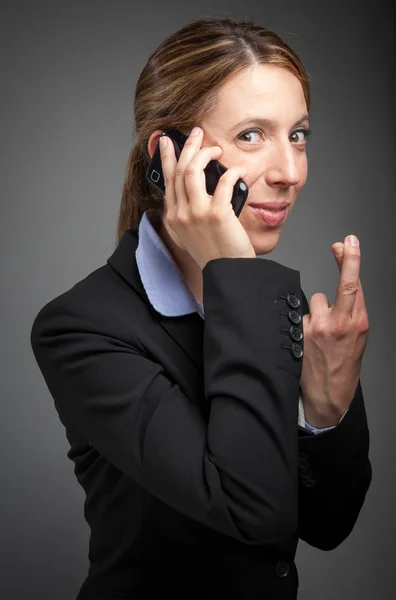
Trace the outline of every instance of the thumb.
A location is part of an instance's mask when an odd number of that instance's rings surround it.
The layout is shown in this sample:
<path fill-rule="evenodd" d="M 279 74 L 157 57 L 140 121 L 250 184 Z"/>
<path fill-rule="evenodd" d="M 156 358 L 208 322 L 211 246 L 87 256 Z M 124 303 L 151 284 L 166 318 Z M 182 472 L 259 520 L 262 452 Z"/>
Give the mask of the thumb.
<path fill-rule="evenodd" d="M 344 251 L 344 244 L 340 242 L 338 242 L 332 245 L 332 251 L 340 271 L 341 271 L 343 259 Z"/>

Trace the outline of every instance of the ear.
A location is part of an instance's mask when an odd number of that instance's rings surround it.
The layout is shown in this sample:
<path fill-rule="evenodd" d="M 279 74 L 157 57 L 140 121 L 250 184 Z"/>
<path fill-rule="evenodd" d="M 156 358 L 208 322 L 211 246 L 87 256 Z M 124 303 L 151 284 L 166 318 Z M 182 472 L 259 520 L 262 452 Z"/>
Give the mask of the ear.
<path fill-rule="evenodd" d="M 150 137 L 148 141 L 148 150 L 150 157 L 151 158 L 159 142 L 159 138 L 163 131 L 164 130 L 156 130 Z"/>

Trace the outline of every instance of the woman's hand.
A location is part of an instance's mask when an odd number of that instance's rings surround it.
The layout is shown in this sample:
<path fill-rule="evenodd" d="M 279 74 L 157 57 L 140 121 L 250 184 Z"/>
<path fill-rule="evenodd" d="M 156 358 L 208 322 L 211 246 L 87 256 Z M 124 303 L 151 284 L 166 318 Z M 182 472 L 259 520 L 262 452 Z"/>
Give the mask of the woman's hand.
<path fill-rule="evenodd" d="M 173 143 L 165 137 L 160 137 L 160 150 L 166 190 L 164 203 L 165 213 L 165 220 L 174 231 L 183 245 L 202 270 L 209 261 L 216 258 L 256 258 L 256 253 L 244 228 L 234 212 L 231 201 L 234 186 L 238 178 L 246 174 L 246 170 L 243 166 L 230 168 L 220 177 L 213 196 L 207 195 L 204 170 L 210 160 L 218 159 L 223 151 L 220 147 L 202 147 L 203 129 L 198 127 L 194 136 L 194 129 L 187 140 L 177 162 Z"/>
<path fill-rule="evenodd" d="M 329 307 L 328 299 L 324 293 L 317 293 L 312 296 L 310 302 L 310 313 L 303 316 L 304 352 L 300 384 L 306 421 L 310 424 L 319 428 L 337 425 L 343 414 L 347 411 L 355 393 L 360 374 L 362 358 L 368 341 L 369 324 L 360 277 L 360 248 L 349 243 L 348 236 L 343 243 L 335 243 L 332 247 L 333 253 L 340 270 L 340 277 L 333 306 Z"/>

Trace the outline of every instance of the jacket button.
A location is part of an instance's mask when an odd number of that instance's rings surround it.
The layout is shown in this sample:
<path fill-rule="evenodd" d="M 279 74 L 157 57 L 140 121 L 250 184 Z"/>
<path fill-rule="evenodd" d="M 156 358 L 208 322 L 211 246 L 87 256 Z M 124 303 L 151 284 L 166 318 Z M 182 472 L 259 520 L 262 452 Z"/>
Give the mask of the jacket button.
<path fill-rule="evenodd" d="M 305 453 L 301 452 L 298 456 L 298 464 L 300 468 L 305 470 L 309 468 L 310 468 L 310 464 L 308 455 Z"/>
<path fill-rule="evenodd" d="M 279 578 L 283 578 L 287 576 L 289 572 L 290 568 L 288 563 L 285 561 L 281 560 L 276 563 L 274 571 Z"/>
<path fill-rule="evenodd" d="M 316 481 L 313 477 L 312 475 L 312 471 L 309 469 L 307 469 L 300 472 L 303 486 L 306 487 L 315 487 L 316 485 Z"/>
<path fill-rule="evenodd" d="M 287 295 L 286 299 L 287 303 L 290 308 L 295 309 L 299 307 L 300 305 L 300 301 L 295 294 L 291 293 Z"/>
<path fill-rule="evenodd" d="M 293 342 L 291 348 L 291 352 L 294 358 L 299 359 L 303 356 L 303 350 L 300 344 Z"/>
<path fill-rule="evenodd" d="M 303 333 L 299 327 L 293 325 L 290 329 L 289 334 L 292 340 L 296 341 L 296 342 L 300 341 L 303 337 Z"/>
<path fill-rule="evenodd" d="M 308 478 L 303 478 L 302 484 L 304 487 L 311 488 L 316 486 L 316 482 L 313 478 L 307 477 Z"/>
<path fill-rule="evenodd" d="M 293 310 L 288 312 L 288 317 L 291 322 L 296 325 L 300 323 L 302 318 L 301 319 L 301 315 L 296 311 Z"/>

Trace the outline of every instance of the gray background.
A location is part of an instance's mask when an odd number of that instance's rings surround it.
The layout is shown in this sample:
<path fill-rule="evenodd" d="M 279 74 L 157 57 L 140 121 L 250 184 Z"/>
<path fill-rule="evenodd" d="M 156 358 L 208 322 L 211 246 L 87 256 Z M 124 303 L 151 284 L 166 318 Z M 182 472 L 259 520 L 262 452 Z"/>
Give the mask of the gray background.
<path fill-rule="evenodd" d="M 2 5 L 1 58 L 1 136 L 2 154 L 1 229 L 2 285 L 1 436 L 1 597 L 7 600 L 31 598 L 73 600 L 88 570 L 88 528 L 83 518 L 83 494 L 74 477 L 72 464 L 65 455 L 69 448 L 51 398 L 32 355 L 28 334 L 38 309 L 104 263 L 114 249 L 118 211 L 128 152 L 132 142 L 133 97 L 136 81 L 149 56 L 163 38 L 191 20 L 206 16 L 228 16 L 251 19 L 279 33 L 299 54 L 312 78 L 312 137 L 308 143 L 309 178 L 271 258 L 300 270 L 304 293 L 325 292 L 332 304 L 339 272 L 331 253 L 331 244 L 354 232 L 360 238 L 362 253 L 361 275 L 371 327 L 361 375 L 370 427 L 373 482 L 355 529 L 340 548 L 326 554 L 300 541 L 297 558 L 300 576 L 300 597 L 306 600 L 390 598 L 395 556 L 394 523 L 395 492 L 394 447 L 395 397 L 391 377 L 394 372 L 395 251 L 394 246 L 395 190 L 395 85 L 395 21 L 389 1 L 326 3 L 320 2 L 204 1 L 191 3 L 112 1 L 68 2 L 11 2 Z"/>

